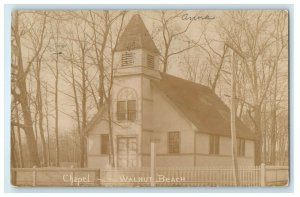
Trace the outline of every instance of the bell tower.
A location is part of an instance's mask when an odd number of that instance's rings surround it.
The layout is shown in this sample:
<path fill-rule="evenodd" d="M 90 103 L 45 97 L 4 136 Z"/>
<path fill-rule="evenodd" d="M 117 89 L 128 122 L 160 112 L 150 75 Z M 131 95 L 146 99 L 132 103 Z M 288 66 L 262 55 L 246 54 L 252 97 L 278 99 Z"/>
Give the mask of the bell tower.
<path fill-rule="evenodd" d="M 116 47 L 116 56 L 115 77 L 134 75 L 140 74 L 152 78 L 156 79 L 160 79 L 160 75 L 158 61 L 159 52 L 148 31 L 140 15 L 136 14 L 131 19 L 120 38 L 120 39 Z"/>
<path fill-rule="evenodd" d="M 134 167 L 147 165 L 145 154 L 149 154 L 150 140 L 153 130 L 152 116 L 153 116 L 152 108 L 153 102 L 153 89 L 151 81 L 156 81 L 161 79 L 161 75 L 159 69 L 158 60 L 159 52 L 146 27 L 140 15 L 133 16 L 124 30 L 116 47 L 114 71 L 114 79 L 112 89 L 112 109 L 113 119 L 116 124 L 113 124 L 113 135 L 115 148 L 115 160 L 119 167 Z M 128 155 L 129 151 L 132 155 Z"/>

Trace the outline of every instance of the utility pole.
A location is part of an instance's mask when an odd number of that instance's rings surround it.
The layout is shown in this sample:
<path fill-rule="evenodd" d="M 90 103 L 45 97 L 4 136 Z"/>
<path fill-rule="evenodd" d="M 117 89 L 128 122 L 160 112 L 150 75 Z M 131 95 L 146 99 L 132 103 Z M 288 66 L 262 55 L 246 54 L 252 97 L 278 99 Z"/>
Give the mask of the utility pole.
<path fill-rule="evenodd" d="M 238 168 L 237 157 L 237 151 L 236 132 L 236 66 L 237 60 L 236 55 L 234 51 L 232 51 L 231 64 L 232 71 L 231 80 L 231 125 L 232 151 L 232 158 L 234 170 L 234 175 L 235 185 L 238 186 L 239 184 Z"/>
<path fill-rule="evenodd" d="M 153 138 L 151 140 L 151 156 L 150 161 L 151 159 L 150 166 L 150 175 L 151 177 L 150 186 L 153 187 L 156 185 L 156 143 L 160 140 Z"/>
<path fill-rule="evenodd" d="M 58 92 L 59 74 L 59 69 L 58 65 L 59 61 L 59 55 L 63 54 L 61 53 L 63 52 L 58 51 L 52 54 L 56 55 L 55 64 L 56 79 L 55 80 L 55 130 L 56 148 L 56 167 L 59 167 L 60 165 L 59 147 L 59 128 L 58 124 L 59 120 L 58 107 Z M 57 50 L 57 47 L 56 48 Z"/>

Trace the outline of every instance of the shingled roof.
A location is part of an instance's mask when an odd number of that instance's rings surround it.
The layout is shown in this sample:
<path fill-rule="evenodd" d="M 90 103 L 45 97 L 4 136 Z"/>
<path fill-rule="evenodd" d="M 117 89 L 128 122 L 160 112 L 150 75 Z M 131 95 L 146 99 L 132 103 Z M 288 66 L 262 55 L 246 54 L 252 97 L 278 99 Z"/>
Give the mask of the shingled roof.
<path fill-rule="evenodd" d="M 230 123 L 230 110 L 224 102 L 209 88 L 205 86 L 198 84 L 167 74 L 161 73 L 162 79 L 159 81 L 152 81 L 152 83 L 164 93 L 177 107 L 199 130 L 200 132 L 224 136 L 231 136 Z M 253 134 L 251 131 L 241 120 L 237 119 L 236 124 L 237 137 L 241 138 L 250 139 L 255 139 Z"/>
<path fill-rule="evenodd" d="M 116 47 L 116 51 L 124 51 L 136 49 L 145 49 L 156 54 L 160 54 L 148 31 L 144 23 L 139 14 L 135 14 L 131 19 L 121 36 L 119 41 Z"/>

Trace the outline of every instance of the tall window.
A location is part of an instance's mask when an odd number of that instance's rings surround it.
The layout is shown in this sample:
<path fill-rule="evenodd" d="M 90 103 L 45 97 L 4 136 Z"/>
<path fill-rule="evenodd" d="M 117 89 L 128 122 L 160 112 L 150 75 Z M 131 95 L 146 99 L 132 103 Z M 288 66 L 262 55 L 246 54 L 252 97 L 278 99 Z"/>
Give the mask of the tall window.
<path fill-rule="evenodd" d="M 210 144 L 209 149 L 209 154 L 219 154 L 219 136 L 211 135 L 210 137 L 210 141 L 209 146 Z"/>
<path fill-rule="evenodd" d="M 179 153 L 180 151 L 180 132 L 176 132 L 178 131 L 174 132 L 168 132 L 168 153 Z"/>
<path fill-rule="evenodd" d="M 125 88 L 121 90 L 118 95 L 117 108 L 117 120 L 124 120 L 135 121 L 137 118 L 137 104 L 136 100 L 137 98 L 136 93 L 133 89 L 129 88 Z"/>
<path fill-rule="evenodd" d="M 120 120 L 124 120 L 135 121 L 136 119 L 136 100 L 129 100 L 127 101 L 118 101 L 117 104 L 117 119 Z"/>
<path fill-rule="evenodd" d="M 127 119 L 131 121 L 135 121 L 136 119 L 136 101 L 134 100 L 131 100 L 127 101 Z"/>
<path fill-rule="evenodd" d="M 245 139 L 238 138 L 237 141 L 237 155 L 240 156 L 245 156 Z"/>
<path fill-rule="evenodd" d="M 107 134 L 101 134 L 101 154 L 109 154 L 109 135 Z"/>
<path fill-rule="evenodd" d="M 126 102 L 124 101 L 118 101 L 117 104 L 117 119 L 120 120 L 126 120 Z"/>
<path fill-rule="evenodd" d="M 133 52 L 126 52 L 122 54 L 122 66 L 124 66 L 124 67 L 133 65 L 134 61 L 134 56 Z"/>
<path fill-rule="evenodd" d="M 149 54 L 147 56 L 147 66 L 152 69 L 154 69 L 154 56 Z"/>

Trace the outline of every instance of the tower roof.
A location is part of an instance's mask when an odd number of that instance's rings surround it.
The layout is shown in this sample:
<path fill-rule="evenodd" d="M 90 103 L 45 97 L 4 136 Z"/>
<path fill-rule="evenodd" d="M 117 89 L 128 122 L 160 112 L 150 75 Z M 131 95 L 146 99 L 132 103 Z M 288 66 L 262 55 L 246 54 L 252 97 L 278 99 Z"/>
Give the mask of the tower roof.
<path fill-rule="evenodd" d="M 118 42 L 116 47 L 116 51 L 123 51 L 137 49 L 145 49 L 156 54 L 160 54 L 148 31 L 142 19 L 139 14 L 137 14 L 132 17 L 121 36 L 119 42 Z"/>

